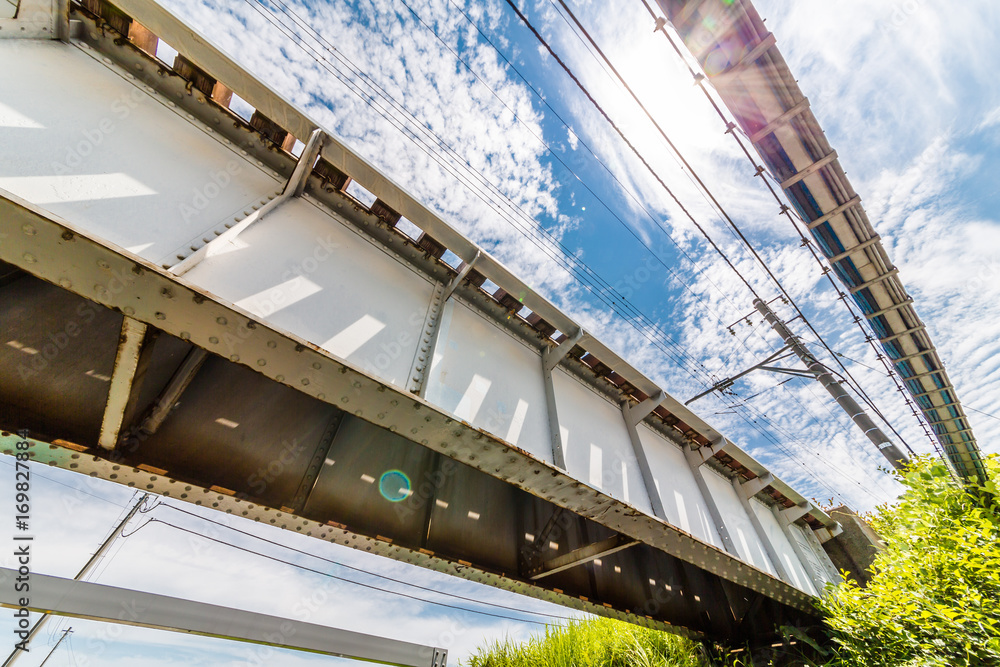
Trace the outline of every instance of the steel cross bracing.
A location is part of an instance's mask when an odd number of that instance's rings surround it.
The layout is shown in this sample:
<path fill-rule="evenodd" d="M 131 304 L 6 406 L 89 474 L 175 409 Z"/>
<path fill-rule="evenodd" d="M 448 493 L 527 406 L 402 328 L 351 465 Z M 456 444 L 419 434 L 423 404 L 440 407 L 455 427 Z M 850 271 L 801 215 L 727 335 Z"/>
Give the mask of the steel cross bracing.
<path fill-rule="evenodd" d="M 82 193 L 76 197 L 48 199 L 18 180 L 0 198 L 3 324 L 12 341 L 0 349 L 4 429 L 30 429 L 37 460 L 247 516 L 326 539 L 585 610 L 699 636 L 766 635 L 776 622 L 798 622 L 814 613 L 810 598 L 831 578 L 821 546 L 840 526 L 468 240 L 163 9 L 153 4 L 122 0 L 115 6 L 90 0 L 71 9 L 68 43 L 0 39 L 0 62 L 16 53 L 18 67 L 0 67 L 0 100 L 39 126 L 38 131 L 6 133 L 0 145 L 15 152 L 5 164 Z M 152 57 L 158 37 L 180 50 L 173 67 Z M 256 108 L 248 124 L 227 107 L 233 91 Z M 355 178 L 378 198 L 368 207 L 343 191 Z M 423 233 L 409 239 L 395 227 L 403 216 Z M 465 261 L 462 267 L 440 261 L 446 248 Z M 288 152 L 295 136 L 306 146 L 298 160 Z M 10 454 L 17 436 L 3 435 L 2 450 Z M 501 288 L 491 295 L 479 288 L 487 278 Z"/>
<path fill-rule="evenodd" d="M 980 452 L 942 362 L 893 265 L 810 107 L 777 47 L 775 39 L 749 0 L 731 3 L 714 0 L 657 0 L 658 5 L 704 71 L 707 78 L 766 164 L 771 176 L 778 182 L 808 232 L 866 320 L 888 358 L 887 366 L 916 403 L 956 470 L 963 476 L 984 479 L 985 471 Z M 792 215 L 785 205 L 781 211 L 791 219 Z"/>

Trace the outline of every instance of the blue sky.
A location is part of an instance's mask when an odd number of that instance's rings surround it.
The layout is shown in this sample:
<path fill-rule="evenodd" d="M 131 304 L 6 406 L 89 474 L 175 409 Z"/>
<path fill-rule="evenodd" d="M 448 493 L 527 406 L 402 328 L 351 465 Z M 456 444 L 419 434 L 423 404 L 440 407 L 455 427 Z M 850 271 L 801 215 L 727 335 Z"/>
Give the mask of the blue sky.
<path fill-rule="evenodd" d="M 758 323 L 725 329 L 752 311 L 751 296 L 572 82 L 502 1 L 466 5 L 448 0 L 406 0 L 381 0 L 289 6 L 322 36 L 297 28 L 306 49 L 297 46 L 245 2 L 170 0 L 166 5 L 518 273 L 676 396 L 686 398 L 704 390 L 706 381 L 738 372 L 777 347 L 777 338 Z M 944 6 L 921 0 L 781 3 L 765 0 L 756 3 L 862 200 L 943 358 L 984 451 L 999 452 L 1000 420 L 970 409 L 1000 416 L 1000 195 L 993 175 L 1000 164 L 1000 88 L 996 84 L 1000 7 L 988 0 Z M 618 2 L 613 13 L 597 2 L 574 2 L 574 10 L 692 165 L 762 254 L 817 327 L 914 450 L 931 451 L 929 443 L 905 408 L 871 351 L 745 159 L 639 2 Z M 891 499 L 897 490 L 877 454 L 815 383 L 756 374 L 735 386 L 738 398 L 707 397 L 696 404 L 702 415 L 808 496 L 868 508 Z M 98 581 L 285 615 L 327 580 L 221 547 L 201 544 L 160 523 L 124 540 Z M 777 294 L 629 98 L 596 60 L 550 1 L 518 4 L 696 218 L 763 294 Z M 455 660 L 486 639 L 525 635 L 538 626 L 461 613 L 332 583 L 331 600 L 310 620 L 450 648 Z M 39 571 L 72 576 L 131 497 L 129 489 L 51 469 L 38 484 Z M 252 665 L 244 648 L 223 642 L 126 628 L 112 639 L 106 625 L 73 622 L 75 656 L 91 655 L 91 665 Z M 472 597 L 518 604 L 523 598 L 287 534 L 255 529 L 345 562 Z M 565 267 L 574 265 L 630 303 L 609 308 L 610 292 L 588 287 Z M 206 531 L 210 526 L 161 507 L 150 515 Z M 636 311 L 661 330 L 653 337 L 636 327 Z M 321 659 L 288 654 L 278 664 L 311 664 Z M 528 600 L 530 608 L 560 615 L 567 611 Z M 346 84 L 315 60 L 329 57 Z M 64 649 L 49 665 L 73 664 Z M 43 650 L 22 663 L 39 664 Z M 324 49 L 335 44 L 342 62 Z M 420 135 L 433 149 L 407 138 Z"/>

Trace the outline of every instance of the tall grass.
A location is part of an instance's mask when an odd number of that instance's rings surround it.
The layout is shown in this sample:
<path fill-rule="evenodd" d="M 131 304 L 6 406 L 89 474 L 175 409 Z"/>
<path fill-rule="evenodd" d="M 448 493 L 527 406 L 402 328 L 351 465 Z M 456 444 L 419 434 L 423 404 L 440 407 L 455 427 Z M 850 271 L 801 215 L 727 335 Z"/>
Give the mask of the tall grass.
<path fill-rule="evenodd" d="M 696 643 L 674 635 L 606 618 L 593 618 L 572 621 L 566 626 L 547 626 L 544 636 L 536 635 L 523 644 L 506 639 L 481 647 L 468 659 L 467 667 L 698 667 L 702 664 Z"/>

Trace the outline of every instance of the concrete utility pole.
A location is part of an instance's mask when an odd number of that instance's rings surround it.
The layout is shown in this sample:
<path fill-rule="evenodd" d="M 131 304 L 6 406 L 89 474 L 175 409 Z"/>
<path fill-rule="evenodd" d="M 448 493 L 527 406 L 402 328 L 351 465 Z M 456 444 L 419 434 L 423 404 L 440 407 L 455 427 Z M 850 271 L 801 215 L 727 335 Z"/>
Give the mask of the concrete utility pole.
<path fill-rule="evenodd" d="M 831 372 L 812 355 L 805 346 L 774 313 L 765 302 L 755 298 L 754 303 L 756 308 L 790 348 L 805 364 L 815 377 L 859 427 L 867 437 L 896 469 L 903 469 L 908 462 L 908 457 L 888 438 L 859 405 L 847 392 Z"/>
<path fill-rule="evenodd" d="M 148 493 L 142 495 L 126 516 L 98 549 L 74 578 L 78 581 L 82 580 L 93 570 L 123 531 L 129 522 L 139 510 L 144 502 L 149 497 Z M 31 629 L 24 643 L 26 647 L 45 624 L 49 616 L 48 614 L 43 614 Z M 15 664 L 18 658 L 27 651 L 16 647 L 1 667 L 8 667 Z"/>

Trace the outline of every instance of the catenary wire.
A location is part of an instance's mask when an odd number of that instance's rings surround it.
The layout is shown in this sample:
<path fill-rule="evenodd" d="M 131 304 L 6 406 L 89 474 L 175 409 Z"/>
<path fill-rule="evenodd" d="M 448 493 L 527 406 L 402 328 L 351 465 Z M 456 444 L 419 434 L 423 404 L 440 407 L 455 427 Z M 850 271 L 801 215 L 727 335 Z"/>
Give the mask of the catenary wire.
<path fill-rule="evenodd" d="M 824 269 L 823 273 L 847 308 L 864 335 L 865 339 L 872 347 L 892 378 L 897 389 L 918 421 L 937 452 L 944 457 L 939 445 L 898 380 L 891 365 L 886 362 L 880 350 L 875 346 L 873 338 L 865 328 L 861 319 L 854 312 L 846 296 L 836 284 L 829 272 Z M 698 77 L 671 36 L 666 30 L 661 30 L 671 47 L 696 81 L 711 105 L 727 126 L 727 133 L 731 133 L 741 150 L 754 167 L 756 174 L 766 174 L 766 170 L 758 164 L 734 130 L 738 127 L 729 121 L 704 84 L 704 77 Z M 913 451 L 903 437 L 887 419 L 871 398 L 812 325 L 803 315 L 802 320 L 818 339 L 823 347 L 830 353 L 849 379 L 847 383 L 892 431 L 912 455 Z M 787 217 L 801 237 L 804 246 L 808 248 L 817 263 L 822 267 L 822 262 L 808 239 L 795 223 L 790 207 L 785 204 L 768 179 L 764 177 L 763 181 L 769 192 L 781 206 L 781 210 Z M 645 8 L 654 19 L 658 18 L 656 13 L 646 0 L 641 0 Z M 792 302 L 796 310 L 802 315 L 801 310 Z"/>
<path fill-rule="evenodd" d="M 158 523 L 206 540 L 251 554 L 285 565 L 325 577 L 372 590 L 409 599 L 420 602 L 464 612 L 488 616 L 501 619 L 544 626 L 545 622 L 521 618 L 462 607 L 428 599 L 356 581 L 302 565 L 245 547 L 239 546 L 160 519 L 152 518 L 146 525 Z M 523 612 L 529 614 L 534 612 Z"/>
<path fill-rule="evenodd" d="M 275 25 L 275 27 L 278 27 L 286 37 L 289 37 L 294 42 L 300 46 L 304 50 L 306 50 L 304 45 L 301 44 L 294 33 L 290 33 L 285 30 L 284 29 L 283 31 L 281 26 Z M 662 350 L 662 345 L 659 345 L 659 343 L 658 339 L 654 338 L 650 338 L 648 331 L 648 328 L 646 333 L 641 331 L 641 327 L 637 326 L 635 322 L 629 322 L 638 329 L 648 340 L 658 347 L 661 347 Z M 272 21 L 269 15 L 266 15 L 258 9 L 257 11 L 263 16 L 270 22 L 274 25 L 274 21 Z M 654 331 L 654 333 L 662 334 L 663 333 L 662 330 L 659 329 L 659 327 L 654 325 L 655 326 Z M 319 59 L 315 57 L 315 55 L 310 54 L 313 59 L 315 60 L 322 65 L 324 65 L 323 64 Z M 366 99 L 364 95 L 359 94 L 360 97 L 370 104 L 371 104 L 370 100 Z M 444 145 L 444 142 L 438 138 L 438 145 L 440 146 Z M 436 156 L 435 156 L 431 154 L 427 151 L 425 150 L 431 157 L 436 159 Z M 404 135 L 408 136 L 408 138 L 414 139 L 412 138 L 414 137 L 410 137 L 410 135 L 406 134 L 404 130 Z M 349 82 L 344 81 L 341 77 L 342 82 L 343 80 L 345 84 L 345 85 L 349 85 Z M 691 369 L 690 368 L 686 368 L 686 370 L 690 373 L 691 373 Z M 357 71 L 359 75 L 363 75 L 363 73 L 358 70 Z M 530 240 L 532 240 L 529 235 L 524 235 Z M 388 120 L 388 115 L 384 113 L 382 115 L 386 117 Z M 667 350 L 663 350 L 666 352 L 669 354 L 671 353 Z M 287 9 L 286 9 L 285 13 L 287 14 L 289 13 Z M 332 70 L 330 71 L 335 74 L 336 77 L 336 72 L 332 72 Z M 334 55 L 337 55 L 335 51 L 334 50 Z M 397 125 L 397 129 L 401 129 L 403 128 L 399 128 Z M 612 303 L 608 305 L 612 305 L 612 307 L 614 307 Z M 402 110 L 407 113 L 405 109 Z M 408 114 L 411 116 L 412 118 L 412 114 Z M 278 4 L 283 4 L 279 2 Z M 694 377 L 697 377 L 693 375 L 691 375 Z M 287 26 L 284 27 L 287 29 Z M 300 24 L 300 28 L 302 24 Z M 357 91 L 353 91 L 356 92 L 357 95 Z M 467 162 L 466 165 L 467 166 L 468 166 Z M 555 258 L 553 257 L 553 259 L 557 259 Z M 724 254 L 723 257 L 725 258 Z M 709 240 L 711 240 L 710 237 Z M 590 268 L 588 267 L 587 267 L 588 269 Z M 606 300 L 605 303 L 607 303 Z M 639 313 L 640 315 L 642 314 L 640 313 Z M 738 272 L 737 273 L 739 276 Z"/>
<path fill-rule="evenodd" d="M 676 196 L 673 191 L 600 105 L 592 95 L 517 6 L 512 0 L 505 0 L 522 22 L 556 61 L 565 72 L 612 127 L 622 140 L 637 157 L 692 223 L 743 283 L 755 298 L 760 298 L 755 289 L 733 264 L 729 258 Z"/>
<path fill-rule="evenodd" d="M 478 25 L 473 21 L 471 19 L 460 7 L 458 7 L 459 11 L 463 14 L 468 22 L 475 27 L 481 36 L 488 42 L 511 69 L 515 71 L 522 80 L 534 91 L 534 89 L 524 76 L 517 69 L 506 57 L 502 52 L 488 37 Z M 807 412 L 812 418 L 818 421 L 819 419 L 816 415 L 812 414 L 807 405 L 806 405 L 793 393 L 788 394 L 801 406 L 803 410 Z M 541 95 L 535 91 L 536 95 L 555 114 L 563 123 L 564 127 L 572 131 L 572 129 L 555 111 Z M 853 431 L 853 426 L 848 419 L 847 426 L 847 432 L 851 435 L 848 437 L 858 438 L 859 436 Z M 839 419 L 837 415 L 828 407 L 827 407 L 825 403 L 821 403 L 826 409 L 829 414 L 835 419 Z M 746 340 L 750 337 L 748 336 L 741 341 L 741 345 L 746 348 L 750 351 L 746 344 Z M 845 478 L 849 481 L 854 481 L 851 477 L 844 474 Z M 775 386 L 780 387 L 786 383 L 784 382 L 780 382 Z M 813 474 L 810 472 L 811 475 L 818 478 L 818 476 Z M 453 1 L 452 0 L 452 5 L 457 7 Z M 809 392 L 814 394 L 815 396 L 815 392 L 811 391 Z M 565 17 L 562 17 L 564 21 L 566 21 Z M 733 352 L 737 351 L 735 347 Z M 595 158 L 599 159 L 595 154 Z M 730 353 L 730 357 L 731 357 L 733 353 Z M 838 416 L 843 418 L 843 415 Z M 581 143 L 583 141 L 581 138 Z M 606 170 L 608 168 L 605 166 Z M 718 316 L 716 315 L 716 316 L 718 320 Z M 732 303 L 731 298 L 730 301 Z M 765 342 L 767 342 L 765 338 Z"/>
<path fill-rule="evenodd" d="M 156 507 L 161 506 L 227 529 L 240 534 L 278 547 L 350 570 L 421 590 L 465 601 L 513 611 L 524 611 L 523 609 L 480 600 L 434 589 L 348 565 L 336 560 L 331 559 L 275 541 L 199 515 L 167 503 L 162 503 Z M 532 611 L 527 613 L 565 620 L 571 618 L 563 615 Z"/>
<path fill-rule="evenodd" d="M 406 137 L 450 174 L 465 185 L 478 197 L 513 225 L 521 234 L 561 267 L 582 282 L 586 288 L 611 309 L 621 314 L 651 342 L 671 357 L 694 378 L 698 379 L 697 374 L 685 361 L 695 364 L 699 363 L 689 357 L 670 336 L 647 318 L 628 301 L 613 291 L 607 283 L 586 264 L 574 256 L 569 250 L 543 228 L 529 231 L 506 214 L 491 198 L 488 202 L 484 194 L 466 181 L 447 164 L 443 163 L 438 155 L 422 143 L 419 137 L 394 121 L 398 121 L 372 99 L 356 88 L 354 82 L 346 80 L 330 67 L 328 61 L 318 58 L 309 49 L 288 26 L 282 23 L 273 15 L 263 11 L 249 0 L 245 0 L 253 9 L 311 57 L 345 84 L 351 91 L 377 111 Z M 553 253 L 553 249 L 539 243 L 533 234 L 537 232 L 544 236 L 562 252 L 557 255 Z M 461 162 L 461 157 L 439 137 L 435 136 L 437 146 L 454 155 Z M 530 220 L 525 212 L 507 196 L 497 190 L 501 197 L 506 198 L 511 209 L 521 213 L 526 220 Z M 421 130 L 427 133 L 427 129 L 405 108 L 399 107 L 402 113 L 410 116 Z M 338 59 L 347 60 L 331 45 L 326 50 Z M 465 167 L 476 177 L 483 178 L 465 161 Z M 659 343 L 663 340 L 674 346 L 673 350 L 666 349 Z M 350 64 L 357 76 L 369 78 L 354 66 Z M 398 105 L 395 101 L 382 90 L 384 99 Z M 286 14 L 298 16 L 287 9 Z M 495 185 L 487 183 L 492 189 L 497 189 Z M 378 88 L 377 84 L 372 83 L 372 88 Z M 640 320 L 640 327 L 634 320 Z M 608 291 L 614 292 L 610 297 Z M 284 5 L 278 0 L 277 4 Z"/>
<path fill-rule="evenodd" d="M 718 210 L 732 230 L 783 295 L 785 299 L 794 309 L 802 320 L 842 368 L 845 374 L 850 376 L 849 370 L 836 358 L 835 353 L 805 316 L 793 298 L 754 247 L 697 174 L 653 116 L 597 44 L 593 38 L 563 0 L 556 0 L 593 47 L 612 70 L 616 77 L 654 126 L 668 145 Z M 855 380 L 852 387 L 875 411 L 881 415 L 868 395 Z M 747 157 L 753 162 L 752 156 L 734 133 L 734 137 Z M 912 455 L 913 451 L 897 431 L 897 436 Z M 710 100 L 718 113 L 726 119 L 709 95 Z M 646 0 L 642 0 L 647 9 L 653 13 Z M 509 5 L 513 0 L 507 0 Z"/>
<path fill-rule="evenodd" d="M 558 0 L 563 7 L 584 33 L 588 39 L 652 122 L 667 143 L 722 213 L 731 226 L 754 255 L 758 262 L 766 271 L 771 279 L 794 307 L 798 310 L 797 305 L 750 243 L 717 201 L 681 154 L 665 132 L 658 124 L 590 36 L 562 0 Z M 657 176 L 647 161 L 640 155 L 635 147 L 624 135 L 614 122 L 600 106 L 586 88 L 527 18 L 511 0 L 505 0 L 531 32 L 618 133 L 629 147 L 655 176 L 660 183 L 666 187 L 662 180 Z M 682 206 L 682 208 L 699 230 L 750 290 L 755 297 L 760 298 L 749 282 L 739 271 L 707 233 Z M 796 397 L 795 399 L 804 409 L 809 410 Z M 799 311 L 800 315 L 805 322 L 805 316 Z M 672 192 L 668 188 L 668 192 L 673 196 Z"/>

